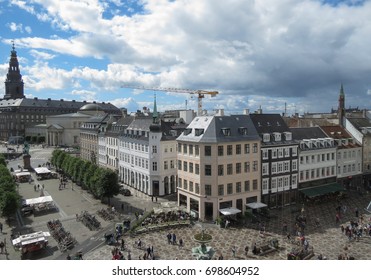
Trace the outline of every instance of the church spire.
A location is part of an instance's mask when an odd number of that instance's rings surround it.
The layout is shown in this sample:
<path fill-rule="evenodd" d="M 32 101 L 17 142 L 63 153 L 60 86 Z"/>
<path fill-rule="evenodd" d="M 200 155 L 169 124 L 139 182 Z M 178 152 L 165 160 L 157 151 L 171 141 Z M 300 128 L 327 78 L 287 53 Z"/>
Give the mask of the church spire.
<path fill-rule="evenodd" d="M 158 123 L 158 115 L 157 108 L 156 99 L 156 95 L 154 95 L 154 105 L 152 117 L 153 117 L 153 123 Z"/>
<path fill-rule="evenodd" d="M 339 125 L 342 126 L 343 126 L 343 119 L 345 116 L 345 95 L 343 87 L 343 84 L 341 84 L 341 86 L 339 94 L 338 107 L 338 111 Z"/>
<path fill-rule="evenodd" d="M 4 98 L 7 99 L 11 99 L 24 98 L 24 84 L 22 79 L 22 75 L 20 73 L 19 65 L 17 57 L 17 53 L 15 50 L 14 40 L 13 39 L 12 44 L 11 56 L 10 56 L 8 72 L 6 77 L 5 86 L 5 93 Z"/>

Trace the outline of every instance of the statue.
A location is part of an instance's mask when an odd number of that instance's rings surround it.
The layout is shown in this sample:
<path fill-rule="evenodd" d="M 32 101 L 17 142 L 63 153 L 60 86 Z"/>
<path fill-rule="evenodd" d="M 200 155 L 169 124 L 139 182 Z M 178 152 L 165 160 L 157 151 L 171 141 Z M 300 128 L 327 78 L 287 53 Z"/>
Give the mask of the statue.
<path fill-rule="evenodd" d="M 24 142 L 23 154 L 28 155 L 29 155 L 29 144 L 26 142 Z"/>

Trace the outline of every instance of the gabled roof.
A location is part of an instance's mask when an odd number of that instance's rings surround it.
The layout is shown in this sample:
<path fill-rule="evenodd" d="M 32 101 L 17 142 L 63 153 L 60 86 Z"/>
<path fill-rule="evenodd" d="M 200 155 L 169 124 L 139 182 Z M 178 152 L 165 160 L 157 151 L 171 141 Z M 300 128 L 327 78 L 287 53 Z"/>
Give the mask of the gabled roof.
<path fill-rule="evenodd" d="M 308 127 L 304 128 L 292 128 L 290 129 L 292 133 L 292 138 L 295 140 L 312 139 L 325 138 L 329 137 L 318 127 Z"/>

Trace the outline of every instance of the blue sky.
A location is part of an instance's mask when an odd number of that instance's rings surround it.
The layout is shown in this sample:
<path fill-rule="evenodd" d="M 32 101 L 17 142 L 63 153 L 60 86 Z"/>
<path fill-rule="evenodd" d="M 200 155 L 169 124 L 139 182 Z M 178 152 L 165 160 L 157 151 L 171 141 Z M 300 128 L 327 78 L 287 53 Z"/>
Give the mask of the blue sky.
<path fill-rule="evenodd" d="M 254 111 L 261 107 L 264 112 L 283 113 L 286 103 L 287 113 L 326 112 L 336 107 L 340 85 L 344 85 L 347 107 L 371 108 L 371 55 L 369 48 L 371 41 L 371 0 L 263 0 L 259 1 L 233 0 L 228 1 L 202 0 L 108 0 L 102 1 L 94 0 L 74 1 L 56 0 L 6 1 L 0 0 L 0 76 L 5 80 L 11 48 L 11 42 L 14 38 L 25 86 L 25 94 L 30 97 L 111 102 L 119 107 L 126 107 L 131 112 L 146 106 L 152 108 L 155 92 L 159 110 L 189 108 L 197 110 L 197 101 L 191 94 L 136 90 L 120 86 L 125 85 L 152 88 L 177 88 L 217 90 L 221 93 L 213 98 L 206 97 L 203 101 L 203 107 L 210 111 L 221 108 L 230 113 L 240 113 L 246 108 Z M 0 86 L 0 92 L 4 92 L 3 82 Z"/>

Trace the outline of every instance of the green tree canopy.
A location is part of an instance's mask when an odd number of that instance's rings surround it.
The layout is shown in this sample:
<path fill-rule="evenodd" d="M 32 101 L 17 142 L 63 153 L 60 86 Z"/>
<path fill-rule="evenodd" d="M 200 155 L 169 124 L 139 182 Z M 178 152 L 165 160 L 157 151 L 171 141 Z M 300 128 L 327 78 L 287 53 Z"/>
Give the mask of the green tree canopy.
<path fill-rule="evenodd" d="M 8 218 L 14 215 L 19 207 L 19 203 L 20 199 L 19 195 L 14 191 L 10 192 L 5 192 L 2 196 L 2 198 L 0 202 L 0 208 L 2 215 L 3 216 L 8 217 Z"/>

